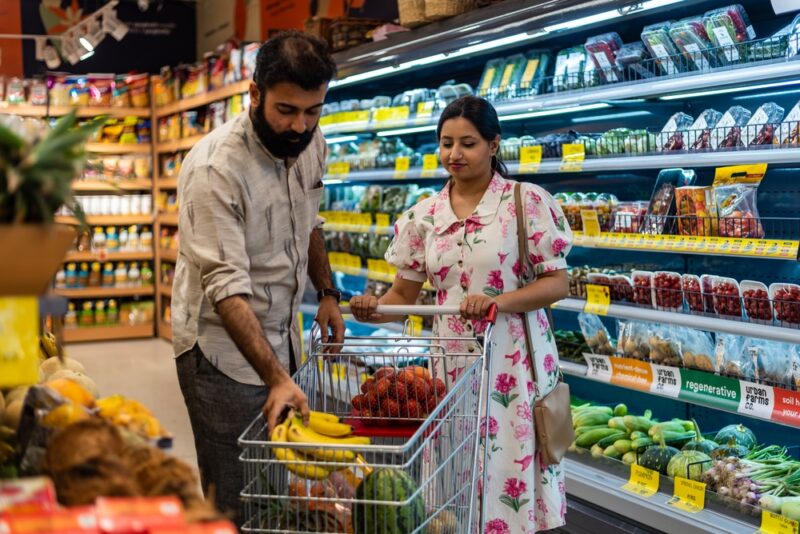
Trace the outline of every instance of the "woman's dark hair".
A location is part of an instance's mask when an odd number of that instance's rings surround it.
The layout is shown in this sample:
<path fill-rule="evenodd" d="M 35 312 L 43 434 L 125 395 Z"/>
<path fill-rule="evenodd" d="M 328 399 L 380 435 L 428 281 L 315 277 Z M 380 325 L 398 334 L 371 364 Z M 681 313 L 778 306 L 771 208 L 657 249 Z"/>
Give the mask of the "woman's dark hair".
<path fill-rule="evenodd" d="M 441 113 L 437 127 L 437 139 L 441 139 L 441 133 L 444 122 L 452 118 L 463 117 L 473 124 L 483 139 L 489 142 L 493 141 L 497 136 L 502 134 L 502 129 L 495 109 L 487 100 L 473 96 L 463 96 L 450 103 Z M 498 154 L 492 157 L 491 169 L 505 178 L 509 178 L 508 169 Z"/>
<path fill-rule="evenodd" d="M 254 75 L 254 81 L 259 90 L 263 92 L 280 82 L 292 83 L 308 91 L 314 90 L 333 79 L 336 74 L 336 65 L 329 52 L 327 44 L 315 37 L 293 30 L 279 33 L 268 40 L 259 48 Z"/>

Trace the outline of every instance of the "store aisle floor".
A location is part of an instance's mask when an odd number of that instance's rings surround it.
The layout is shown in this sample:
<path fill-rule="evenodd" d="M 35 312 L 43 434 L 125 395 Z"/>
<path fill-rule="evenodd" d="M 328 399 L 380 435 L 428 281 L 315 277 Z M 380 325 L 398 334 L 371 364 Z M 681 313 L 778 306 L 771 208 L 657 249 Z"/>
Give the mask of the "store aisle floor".
<path fill-rule="evenodd" d="M 118 393 L 139 400 L 151 409 L 164 426 L 174 435 L 173 454 L 196 467 L 197 463 L 189 419 L 179 388 L 171 344 L 159 339 L 101 343 L 92 343 L 68 345 L 65 350 L 69 356 L 83 363 L 89 376 L 94 380 L 102 396 Z"/>

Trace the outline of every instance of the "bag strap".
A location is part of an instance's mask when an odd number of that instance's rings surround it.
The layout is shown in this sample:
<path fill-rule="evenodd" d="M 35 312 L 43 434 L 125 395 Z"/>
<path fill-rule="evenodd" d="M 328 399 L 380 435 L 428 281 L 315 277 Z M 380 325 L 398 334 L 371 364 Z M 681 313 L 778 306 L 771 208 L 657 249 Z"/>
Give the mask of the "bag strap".
<path fill-rule="evenodd" d="M 527 284 L 525 273 L 533 272 L 527 253 L 527 234 L 525 226 L 524 215 L 521 193 L 521 182 L 516 182 L 514 192 L 518 242 L 518 252 L 520 264 L 520 288 Z M 526 347 L 530 361 L 534 384 L 537 382 L 536 369 L 533 348 L 531 342 L 531 335 L 527 318 L 527 313 L 523 318 L 523 324 Z"/>

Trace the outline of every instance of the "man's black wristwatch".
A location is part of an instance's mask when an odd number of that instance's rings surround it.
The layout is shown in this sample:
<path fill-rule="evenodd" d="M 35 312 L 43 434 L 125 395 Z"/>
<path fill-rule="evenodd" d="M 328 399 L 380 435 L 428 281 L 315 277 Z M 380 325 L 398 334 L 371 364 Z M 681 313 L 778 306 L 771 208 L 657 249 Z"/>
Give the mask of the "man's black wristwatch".
<path fill-rule="evenodd" d="M 318 291 L 317 296 L 319 302 L 323 298 L 327 296 L 331 296 L 336 299 L 337 303 L 341 302 L 342 295 L 341 292 L 335 289 L 330 289 L 325 289 Z"/>

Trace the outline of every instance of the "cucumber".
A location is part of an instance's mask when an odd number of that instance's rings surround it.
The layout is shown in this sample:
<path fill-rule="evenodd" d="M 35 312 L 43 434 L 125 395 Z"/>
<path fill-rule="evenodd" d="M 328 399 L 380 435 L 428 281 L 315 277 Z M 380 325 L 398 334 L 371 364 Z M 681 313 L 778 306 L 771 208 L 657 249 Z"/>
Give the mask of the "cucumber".
<path fill-rule="evenodd" d="M 617 417 L 623 417 L 628 414 L 626 413 L 628 412 L 627 407 L 624 403 L 620 403 L 615 407 L 613 411 L 613 415 Z"/>
<path fill-rule="evenodd" d="M 685 431 L 685 430 L 682 424 L 678 422 L 670 421 L 656 424 L 651 427 L 648 431 L 648 436 L 654 437 L 657 432 L 672 432 L 681 433 Z"/>
<path fill-rule="evenodd" d="M 585 426 L 579 427 L 575 429 L 575 436 L 579 436 L 589 431 L 607 428 L 609 427 L 606 425 L 596 425 L 594 426 Z"/>
<path fill-rule="evenodd" d="M 625 425 L 629 430 L 634 431 L 648 432 L 650 428 L 654 425 L 654 422 L 648 418 L 628 415 L 624 417 L 624 421 Z"/>
<path fill-rule="evenodd" d="M 608 421 L 607 425 L 609 428 L 613 428 L 628 432 L 627 428 L 624 423 L 624 416 L 615 416 Z"/>
<path fill-rule="evenodd" d="M 633 431 L 630 435 L 630 439 L 633 440 L 645 437 L 644 438 L 648 437 L 648 436 L 645 432 L 637 431 Z"/>
<path fill-rule="evenodd" d="M 662 434 L 665 443 L 678 447 L 680 447 L 689 441 L 695 438 L 695 432 L 678 432 L 666 431 L 664 432 L 658 432 L 652 437 L 656 441 L 660 441 Z"/>
<path fill-rule="evenodd" d="M 636 453 L 635 451 L 632 451 L 625 453 L 622 458 L 622 461 L 626 464 L 630 465 L 636 463 L 637 457 L 636 458 Z"/>
<path fill-rule="evenodd" d="M 624 434 L 615 429 L 611 429 L 606 427 L 586 432 L 576 438 L 576 446 L 583 448 L 589 448 L 598 442 L 602 439 L 612 435 L 619 435 Z"/>
<path fill-rule="evenodd" d="M 634 451 L 638 451 L 638 450 L 649 446 L 654 444 L 654 441 L 648 437 L 644 437 L 631 441 L 631 450 Z"/>
<path fill-rule="evenodd" d="M 604 449 L 604 453 L 603 451 L 604 456 L 611 458 L 618 459 L 622 458 L 622 453 L 618 451 L 614 445 L 611 445 Z"/>
<path fill-rule="evenodd" d="M 599 458 L 603 457 L 604 449 L 595 444 L 591 448 L 591 454 L 593 458 Z"/>
<path fill-rule="evenodd" d="M 591 411 L 593 412 L 579 414 L 573 421 L 573 425 L 575 428 L 585 426 L 607 425 L 612 416 L 608 413 Z"/>
<path fill-rule="evenodd" d="M 621 431 L 616 432 L 618 433 L 612 434 L 597 441 L 597 445 L 604 448 L 604 449 L 612 445 L 617 441 L 626 437 L 626 433 Z"/>
<path fill-rule="evenodd" d="M 625 454 L 631 451 L 631 439 L 620 439 L 614 442 L 614 446 L 620 453 Z"/>

